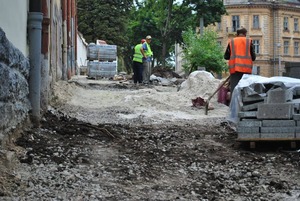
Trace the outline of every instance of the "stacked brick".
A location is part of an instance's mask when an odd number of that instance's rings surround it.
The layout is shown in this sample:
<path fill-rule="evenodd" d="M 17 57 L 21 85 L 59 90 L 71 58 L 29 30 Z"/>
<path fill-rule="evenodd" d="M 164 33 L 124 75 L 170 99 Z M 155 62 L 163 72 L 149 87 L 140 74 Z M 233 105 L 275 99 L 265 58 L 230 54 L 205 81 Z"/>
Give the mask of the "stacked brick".
<path fill-rule="evenodd" d="M 277 83 L 271 83 L 263 84 L 257 83 L 250 87 L 245 87 L 241 89 L 241 99 L 242 105 L 238 116 L 239 120 L 237 124 L 238 139 L 247 140 L 258 140 L 262 139 L 267 140 L 275 139 L 282 140 L 292 140 L 297 138 L 300 139 L 300 118 L 299 109 L 300 87 L 287 88 L 283 83 L 279 82 Z"/>

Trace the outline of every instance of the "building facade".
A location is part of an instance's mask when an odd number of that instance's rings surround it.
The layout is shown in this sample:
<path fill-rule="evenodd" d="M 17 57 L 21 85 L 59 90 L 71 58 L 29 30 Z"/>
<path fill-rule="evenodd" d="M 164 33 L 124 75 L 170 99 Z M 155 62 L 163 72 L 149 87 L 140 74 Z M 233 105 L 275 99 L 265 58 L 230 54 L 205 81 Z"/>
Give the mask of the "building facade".
<path fill-rule="evenodd" d="M 236 30 L 243 27 L 248 30 L 247 37 L 252 38 L 257 57 L 253 69 L 253 74 L 256 74 L 268 77 L 275 76 L 282 76 L 285 72 L 285 64 L 289 62 L 300 62 L 300 30 L 299 26 L 300 20 L 300 1 L 296 0 L 282 1 L 284 0 L 266 0 L 262 1 L 252 0 L 224 0 L 224 4 L 226 8 L 228 15 L 223 15 L 220 23 L 216 24 L 215 28 L 218 34 L 218 41 L 225 49 L 228 43 L 228 40 L 236 36 Z"/>

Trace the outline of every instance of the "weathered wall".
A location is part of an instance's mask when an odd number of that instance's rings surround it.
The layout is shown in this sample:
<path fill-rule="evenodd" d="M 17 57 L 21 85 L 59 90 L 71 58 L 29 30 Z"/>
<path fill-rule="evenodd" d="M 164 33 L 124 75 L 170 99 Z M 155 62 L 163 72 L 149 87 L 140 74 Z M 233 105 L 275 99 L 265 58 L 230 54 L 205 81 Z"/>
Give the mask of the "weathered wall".
<path fill-rule="evenodd" d="M 79 67 L 83 66 L 87 66 L 87 45 L 88 45 L 85 41 L 81 33 L 78 33 L 77 36 L 77 63 Z"/>
<path fill-rule="evenodd" d="M 15 47 L 7 38 L 5 33 L 0 26 L 0 141 L 2 141 L 6 134 L 14 128 L 18 127 L 21 123 L 28 119 L 28 113 L 30 109 L 30 103 L 28 98 L 29 90 L 28 82 L 29 70 L 29 63 L 28 59 L 24 56 L 20 50 Z"/>
<path fill-rule="evenodd" d="M 0 0 L 0 26 L 6 34 L 8 39 L 16 47 L 25 55 L 28 56 L 27 42 L 26 33 L 25 35 L 27 28 L 27 14 L 28 10 L 27 10 L 29 2 L 28 0 Z"/>

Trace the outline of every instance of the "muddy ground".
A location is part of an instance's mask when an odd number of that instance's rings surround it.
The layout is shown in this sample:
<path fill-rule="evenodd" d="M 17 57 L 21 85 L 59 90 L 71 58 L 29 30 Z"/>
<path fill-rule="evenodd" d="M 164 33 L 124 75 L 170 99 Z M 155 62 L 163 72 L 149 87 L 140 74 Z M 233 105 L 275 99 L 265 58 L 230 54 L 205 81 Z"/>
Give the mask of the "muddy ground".
<path fill-rule="evenodd" d="M 107 123 L 100 121 L 95 124 L 84 121 L 80 112 L 88 112 L 88 108 L 77 110 L 73 104 L 69 114 L 61 108 L 51 108 L 45 115 L 41 122 L 41 127 L 26 130 L 16 141 L 12 151 L 16 154 L 18 162 L 13 168 L 5 170 L 5 174 L 1 176 L 0 200 L 119 200 L 171 200 L 253 200 L 257 201 L 282 200 L 300 200 L 299 153 L 295 150 L 291 150 L 288 143 L 257 143 L 257 150 L 249 149 L 248 143 L 238 144 L 235 140 L 237 136 L 234 127 L 223 117 L 212 116 L 201 119 L 201 123 L 195 124 L 197 119 L 184 119 L 162 122 L 144 120 L 137 124 L 139 116 L 134 121 L 120 120 Z M 119 84 L 117 88 L 109 87 L 111 91 L 119 91 L 128 90 L 128 86 L 120 89 Z M 103 120 L 106 113 L 108 109 L 100 109 Z M 130 88 L 131 92 L 145 89 Z M 109 113 L 110 117 L 118 110 L 117 106 L 114 111 Z M 94 94 L 100 88 L 90 91 Z M 91 109 L 96 117 L 95 108 Z M 70 104 L 65 108 L 71 108 Z M 132 110 L 126 110 L 129 114 Z"/>

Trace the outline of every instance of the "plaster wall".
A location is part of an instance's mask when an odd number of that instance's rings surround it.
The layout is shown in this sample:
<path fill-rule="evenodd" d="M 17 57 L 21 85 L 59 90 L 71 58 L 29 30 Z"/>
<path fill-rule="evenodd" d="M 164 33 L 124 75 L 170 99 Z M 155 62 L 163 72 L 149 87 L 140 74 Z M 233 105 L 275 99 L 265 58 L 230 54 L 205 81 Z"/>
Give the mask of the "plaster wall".
<path fill-rule="evenodd" d="M 29 0 L 0 0 L 0 26 L 6 34 L 6 36 L 11 43 L 17 48 L 26 56 L 29 54 L 27 44 L 27 14 L 29 6 Z"/>

